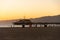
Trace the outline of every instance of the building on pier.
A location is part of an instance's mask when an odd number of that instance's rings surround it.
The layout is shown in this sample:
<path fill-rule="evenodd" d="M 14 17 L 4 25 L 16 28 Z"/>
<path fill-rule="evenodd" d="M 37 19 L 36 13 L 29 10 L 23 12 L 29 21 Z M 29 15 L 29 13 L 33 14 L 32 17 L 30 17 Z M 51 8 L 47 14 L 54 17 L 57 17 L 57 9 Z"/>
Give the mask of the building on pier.
<path fill-rule="evenodd" d="M 22 19 L 18 21 L 13 23 L 15 25 L 22 25 L 23 29 L 25 26 L 25 25 L 29 25 L 30 28 L 32 23 L 30 19 Z"/>

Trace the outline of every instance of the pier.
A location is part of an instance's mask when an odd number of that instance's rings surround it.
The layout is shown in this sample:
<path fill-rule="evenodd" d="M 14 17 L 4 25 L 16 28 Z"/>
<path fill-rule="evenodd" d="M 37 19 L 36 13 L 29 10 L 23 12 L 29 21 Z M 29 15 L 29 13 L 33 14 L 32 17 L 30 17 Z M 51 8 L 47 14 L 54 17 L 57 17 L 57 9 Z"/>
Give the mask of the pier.
<path fill-rule="evenodd" d="M 24 19 L 20 20 L 16 22 L 13 23 L 13 28 L 15 24 L 16 25 L 22 25 L 23 29 L 25 26 L 25 25 L 29 25 L 29 27 L 32 27 L 32 25 L 35 25 L 35 27 L 38 27 L 39 24 L 39 26 L 43 25 L 43 27 L 47 27 L 52 26 L 52 27 L 56 26 L 60 26 L 60 23 L 55 23 L 57 22 L 52 23 L 42 22 L 38 22 L 36 23 L 32 22 L 28 19 Z"/>

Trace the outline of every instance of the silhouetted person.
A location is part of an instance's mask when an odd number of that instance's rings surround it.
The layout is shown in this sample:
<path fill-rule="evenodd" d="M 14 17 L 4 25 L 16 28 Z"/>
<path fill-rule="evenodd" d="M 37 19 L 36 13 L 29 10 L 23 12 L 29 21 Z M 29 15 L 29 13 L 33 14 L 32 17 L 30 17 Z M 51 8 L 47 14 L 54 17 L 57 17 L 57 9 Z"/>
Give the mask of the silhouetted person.
<path fill-rule="evenodd" d="M 47 27 L 47 24 L 44 24 L 44 27 Z"/>
<path fill-rule="evenodd" d="M 22 28 L 25 28 L 25 26 L 26 25 L 22 24 Z"/>

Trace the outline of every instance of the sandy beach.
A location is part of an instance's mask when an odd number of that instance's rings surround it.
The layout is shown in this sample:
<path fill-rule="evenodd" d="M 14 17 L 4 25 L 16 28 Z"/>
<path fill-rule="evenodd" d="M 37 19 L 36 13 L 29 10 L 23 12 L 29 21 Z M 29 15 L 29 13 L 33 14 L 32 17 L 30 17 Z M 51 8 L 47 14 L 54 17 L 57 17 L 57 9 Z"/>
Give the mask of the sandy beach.
<path fill-rule="evenodd" d="M 14 27 L 13 28 L 9 27 L 4 27 L 6 28 L 2 27 L 4 28 L 0 27 L 0 40 L 60 40 L 60 27 L 48 27 L 44 28 L 46 27 L 42 27 L 34 28 L 35 27 L 31 28 L 26 28 Z"/>

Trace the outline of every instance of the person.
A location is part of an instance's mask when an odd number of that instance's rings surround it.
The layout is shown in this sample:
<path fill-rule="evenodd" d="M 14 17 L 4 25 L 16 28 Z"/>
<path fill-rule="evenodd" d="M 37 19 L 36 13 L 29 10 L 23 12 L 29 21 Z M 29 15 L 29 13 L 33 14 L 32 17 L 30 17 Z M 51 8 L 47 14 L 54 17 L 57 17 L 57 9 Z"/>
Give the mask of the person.
<path fill-rule="evenodd" d="M 22 28 L 25 28 L 25 26 L 26 25 L 22 24 Z"/>
<path fill-rule="evenodd" d="M 47 24 L 44 24 L 44 27 L 47 27 Z"/>

